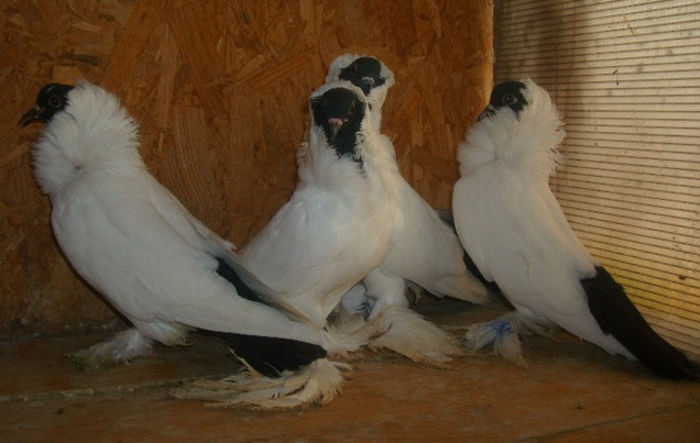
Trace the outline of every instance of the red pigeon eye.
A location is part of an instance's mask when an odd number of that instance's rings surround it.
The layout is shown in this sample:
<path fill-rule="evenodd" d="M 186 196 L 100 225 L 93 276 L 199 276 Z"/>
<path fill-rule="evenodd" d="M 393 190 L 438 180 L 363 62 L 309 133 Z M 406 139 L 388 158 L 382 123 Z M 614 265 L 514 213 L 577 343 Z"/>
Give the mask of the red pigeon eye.
<path fill-rule="evenodd" d="M 61 105 L 62 101 L 60 96 L 57 95 L 53 95 L 49 97 L 48 102 L 49 106 L 53 108 L 59 108 Z"/>

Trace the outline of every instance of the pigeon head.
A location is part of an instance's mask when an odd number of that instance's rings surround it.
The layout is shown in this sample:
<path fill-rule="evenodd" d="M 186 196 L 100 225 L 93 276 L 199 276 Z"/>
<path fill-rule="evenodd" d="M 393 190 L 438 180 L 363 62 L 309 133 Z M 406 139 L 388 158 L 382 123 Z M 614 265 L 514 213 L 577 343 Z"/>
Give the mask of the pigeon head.
<path fill-rule="evenodd" d="M 51 83 L 44 86 L 39 93 L 35 105 L 21 117 L 19 125 L 24 126 L 35 121 L 49 122 L 54 115 L 65 108 L 68 102 L 67 94 L 74 88 L 72 86 L 56 83 Z"/>
<path fill-rule="evenodd" d="M 373 88 L 378 87 L 384 84 L 386 79 L 381 77 L 381 64 L 375 57 L 359 57 L 349 65 L 341 69 L 338 76 L 339 79 L 349 81 L 361 89 L 365 95 L 370 95 Z"/>
<path fill-rule="evenodd" d="M 506 81 L 495 86 L 491 94 L 489 103 L 482 113 L 478 117 L 479 121 L 483 119 L 492 117 L 496 112 L 505 107 L 510 108 L 518 117 L 519 114 L 528 103 L 523 93 L 527 86 L 524 83 L 517 81 Z"/>
<path fill-rule="evenodd" d="M 329 145 L 337 151 L 339 157 L 346 155 L 351 155 L 355 161 L 361 161 L 355 156 L 356 139 L 365 115 L 365 102 L 358 96 L 359 92 L 343 87 L 335 87 L 327 90 L 321 95 L 311 99 L 311 109 L 315 126 L 322 128 Z"/>

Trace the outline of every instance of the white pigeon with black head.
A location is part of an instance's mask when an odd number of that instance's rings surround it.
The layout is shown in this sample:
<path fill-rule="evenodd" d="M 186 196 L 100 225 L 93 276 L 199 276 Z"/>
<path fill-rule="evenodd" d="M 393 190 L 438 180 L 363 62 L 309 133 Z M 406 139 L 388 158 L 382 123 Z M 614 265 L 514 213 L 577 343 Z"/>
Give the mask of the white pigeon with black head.
<path fill-rule="evenodd" d="M 35 106 L 22 117 L 21 125 L 40 120 L 47 123 L 33 150 L 37 183 L 51 199 L 51 225 L 58 244 L 75 270 L 135 326 L 110 339 L 75 354 L 74 358 L 87 367 L 127 361 L 149 354 L 154 341 L 167 345 L 187 344 L 189 331 L 196 330 L 221 337 L 246 365 L 263 375 L 253 382 L 245 376 L 232 378 L 217 398 L 223 405 L 250 405 L 260 407 L 288 407 L 329 401 L 340 388 L 342 376 L 334 364 L 325 359 L 328 346 L 324 331 L 309 325 L 304 315 L 296 311 L 245 268 L 229 243 L 204 226 L 164 187 L 148 171 L 139 153 L 138 126 L 112 93 L 81 80 L 74 86 L 50 84 L 41 89 Z"/>
<path fill-rule="evenodd" d="M 387 253 L 398 221 L 399 175 L 395 165 L 385 146 L 389 141 L 372 127 L 366 98 L 360 89 L 348 82 L 337 82 L 324 85 L 311 94 L 310 105 L 312 123 L 306 143 L 302 144 L 297 154 L 299 180 L 292 196 L 260 233 L 241 250 L 241 256 L 245 263 L 270 286 L 285 296 L 288 302 L 307 315 L 316 327 L 325 328 L 329 315 L 345 293 L 381 261 Z M 357 349 L 376 333 L 376 329 L 366 328 L 345 335 L 348 350 Z"/>
<path fill-rule="evenodd" d="M 495 282 L 516 311 L 492 322 L 474 325 L 467 334 L 467 338 L 475 348 L 493 342 L 506 358 L 523 363 L 518 334 L 532 330 L 536 331 L 555 325 L 614 354 L 637 359 L 659 376 L 671 378 L 692 377 L 698 368 L 682 354 L 654 332 L 625 294 L 623 287 L 587 252 L 569 225 L 548 184 L 549 177 L 555 171 L 559 157 L 557 149 L 565 135 L 559 115 L 547 92 L 529 79 L 499 84 L 493 90 L 489 104 L 458 149 L 461 176 L 454 188 L 453 207 L 456 228 L 465 247 L 485 278 Z"/>
<path fill-rule="evenodd" d="M 436 211 L 402 177 L 399 177 L 401 224 L 396 226 L 395 241 L 383 261 L 362 280 L 366 290 L 362 298 L 362 288 L 355 288 L 344 305 L 348 309 L 363 310 L 371 321 L 378 315 L 383 315 L 384 322 L 392 328 L 372 342 L 372 347 L 386 347 L 417 361 L 434 364 L 438 364 L 450 360 L 449 355 L 460 355 L 464 350 L 453 337 L 411 310 L 405 294 L 407 281 L 417 285 L 439 297 L 447 296 L 474 303 L 484 304 L 490 301 L 488 291 L 466 268 L 463 258 L 465 254 L 454 230 L 440 219 Z M 394 76 L 391 70 L 375 57 L 346 54 L 336 58 L 330 66 L 326 81 L 346 80 L 361 88 L 371 106 L 370 111 L 372 122 L 377 125 L 381 123 L 382 109 L 388 90 L 394 83 Z M 384 146 L 393 163 L 392 168 L 397 169 L 393 145 L 387 142 Z"/>
<path fill-rule="evenodd" d="M 371 124 L 374 129 L 381 132 L 381 121 L 382 115 L 381 110 L 389 88 L 394 85 L 394 74 L 387 66 L 374 57 L 351 54 L 345 54 L 335 58 L 331 63 L 325 80 L 326 84 L 342 81 L 348 81 L 362 90 L 366 97 L 369 107 Z"/>

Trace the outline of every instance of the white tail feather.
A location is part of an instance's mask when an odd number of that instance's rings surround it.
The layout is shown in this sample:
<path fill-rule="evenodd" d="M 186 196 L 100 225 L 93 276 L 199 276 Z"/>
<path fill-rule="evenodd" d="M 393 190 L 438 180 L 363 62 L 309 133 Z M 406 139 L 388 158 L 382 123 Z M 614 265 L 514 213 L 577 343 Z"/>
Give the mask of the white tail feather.
<path fill-rule="evenodd" d="M 217 380 L 200 380 L 170 391 L 170 395 L 179 399 L 205 400 L 210 402 L 204 406 L 214 408 L 231 407 L 246 407 L 256 409 L 283 409 L 304 408 L 328 403 L 340 392 L 343 382 L 342 369 L 349 370 L 352 366 L 324 359 L 315 361 L 300 371 L 293 372 L 285 371 L 280 378 L 263 377 L 256 373 L 246 373 Z"/>

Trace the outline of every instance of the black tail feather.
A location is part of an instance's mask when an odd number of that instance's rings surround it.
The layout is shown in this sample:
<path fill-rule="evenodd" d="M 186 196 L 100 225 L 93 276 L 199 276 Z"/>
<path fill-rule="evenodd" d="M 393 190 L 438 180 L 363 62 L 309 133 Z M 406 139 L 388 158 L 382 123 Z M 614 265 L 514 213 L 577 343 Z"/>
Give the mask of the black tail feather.
<path fill-rule="evenodd" d="M 290 339 L 247 335 L 204 330 L 199 330 L 203 334 L 218 337 L 225 341 L 232 349 L 238 357 L 242 359 L 254 369 L 263 375 L 272 378 L 277 378 L 286 370 L 294 371 L 315 361 L 326 356 L 326 350 L 318 345 Z"/>
<path fill-rule="evenodd" d="M 626 295 L 622 286 L 615 281 L 605 268 L 598 266 L 594 277 L 581 280 L 581 284 L 587 295 L 589 309 L 605 334 L 611 334 L 646 366 L 656 374 L 661 377 L 673 379 L 697 379 L 699 367 L 655 332 Z"/>

